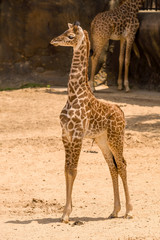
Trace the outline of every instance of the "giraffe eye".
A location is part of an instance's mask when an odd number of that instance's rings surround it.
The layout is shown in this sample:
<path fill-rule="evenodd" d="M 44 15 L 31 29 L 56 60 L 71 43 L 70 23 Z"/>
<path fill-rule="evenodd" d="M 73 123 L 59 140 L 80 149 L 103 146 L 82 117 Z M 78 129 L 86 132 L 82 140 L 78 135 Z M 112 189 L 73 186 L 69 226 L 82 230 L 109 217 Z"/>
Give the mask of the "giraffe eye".
<path fill-rule="evenodd" d="M 73 39 L 75 37 L 73 35 L 69 35 L 68 37 L 69 39 Z"/>

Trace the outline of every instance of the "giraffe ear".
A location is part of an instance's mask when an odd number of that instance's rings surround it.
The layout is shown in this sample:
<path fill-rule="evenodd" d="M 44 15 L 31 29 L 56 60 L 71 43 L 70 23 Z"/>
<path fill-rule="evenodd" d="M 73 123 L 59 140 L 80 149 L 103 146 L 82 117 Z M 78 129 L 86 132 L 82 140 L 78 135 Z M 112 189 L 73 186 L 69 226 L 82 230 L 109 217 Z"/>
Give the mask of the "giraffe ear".
<path fill-rule="evenodd" d="M 68 27 L 69 29 L 74 26 L 70 23 L 68 23 Z"/>

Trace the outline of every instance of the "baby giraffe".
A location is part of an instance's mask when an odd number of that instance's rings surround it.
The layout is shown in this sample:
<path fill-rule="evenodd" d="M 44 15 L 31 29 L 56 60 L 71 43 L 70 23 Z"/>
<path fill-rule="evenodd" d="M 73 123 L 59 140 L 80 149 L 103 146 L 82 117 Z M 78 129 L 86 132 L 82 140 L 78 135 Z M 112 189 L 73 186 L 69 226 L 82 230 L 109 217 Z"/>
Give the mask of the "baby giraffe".
<path fill-rule="evenodd" d="M 62 110 L 60 115 L 60 119 L 62 130 L 62 139 L 65 150 L 65 166 L 66 188 L 66 204 L 63 212 L 62 221 L 67 223 L 72 210 L 72 190 L 74 181 L 77 174 L 77 167 L 82 145 L 83 138 L 89 138 L 94 139 L 100 148 L 108 165 L 112 179 L 114 196 L 114 209 L 109 218 L 117 217 L 121 207 L 120 202 L 118 182 L 118 173 L 120 176 L 123 183 L 126 201 L 126 210 L 125 217 L 129 219 L 132 208 L 130 199 L 127 181 L 126 162 L 123 156 L 123 147 L 125 123 L 124 115 L 121 109 L 116 105 L 96 99 L 92 92 L 88 83 L 88 63 L 90 47 L 90 44 L 87 31 L 83 30 L 80 26 L 79 22 L 72 24 L 68 24 L 69 29 L 59 36 L 50 41 L 53 46 L 69 46 L 73 47 L 73 56 L 68 85 L 68 98 L 66 104 Z"/>

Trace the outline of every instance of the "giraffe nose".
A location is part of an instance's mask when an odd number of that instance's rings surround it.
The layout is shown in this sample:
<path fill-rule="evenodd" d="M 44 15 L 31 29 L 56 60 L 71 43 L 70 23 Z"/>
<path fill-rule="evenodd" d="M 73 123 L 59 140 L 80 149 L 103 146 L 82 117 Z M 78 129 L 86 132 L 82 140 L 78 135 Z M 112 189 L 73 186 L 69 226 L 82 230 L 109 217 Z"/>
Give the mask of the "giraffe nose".
<path fill-rule="evenodd" d="M 58 42 L 54 39 L 53 38 L 50 42 L 51 45 L 58 46 Z"/>

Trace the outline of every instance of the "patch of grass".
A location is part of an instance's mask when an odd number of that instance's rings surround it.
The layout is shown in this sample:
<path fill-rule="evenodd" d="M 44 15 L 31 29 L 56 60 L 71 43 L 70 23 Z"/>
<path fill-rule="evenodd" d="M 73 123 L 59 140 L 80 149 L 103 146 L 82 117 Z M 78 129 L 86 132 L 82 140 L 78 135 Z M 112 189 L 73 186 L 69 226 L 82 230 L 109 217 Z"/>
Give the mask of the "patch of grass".
<path fill-rule="evenodd" d="M 25 84 L 20 87 L 20 89 L 29 88 L 35 88 L 46 87 L 44 85 L 36 83 L 27 83 L 29 84 Z"/>
<path fill-rule="evenodd" d="M 37 88 L 46 87 L 46 86 L 41 84 L 35 83 L 28 83 L 21 86 L 22 87 L 12 88 L 7 88 L 1 89 L 0 87 L 0 91 L 9 91 L 21 89 L 30 88 Z"/>

